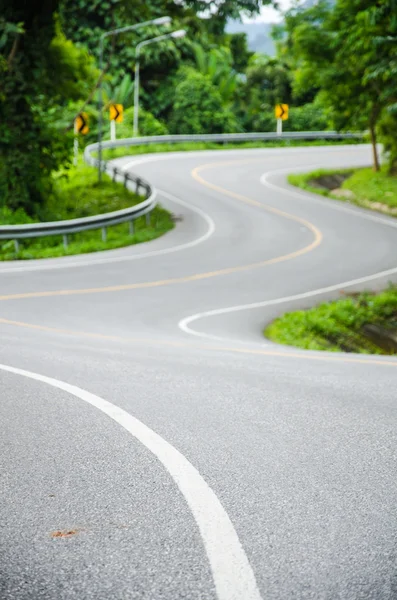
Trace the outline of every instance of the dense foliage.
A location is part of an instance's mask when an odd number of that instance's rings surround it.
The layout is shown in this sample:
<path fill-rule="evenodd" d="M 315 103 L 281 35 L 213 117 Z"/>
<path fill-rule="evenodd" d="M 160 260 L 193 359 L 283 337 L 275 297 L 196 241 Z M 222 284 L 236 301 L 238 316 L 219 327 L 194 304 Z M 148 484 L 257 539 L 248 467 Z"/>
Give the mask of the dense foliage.
<path fill-rule="evenodd" d="M 382 140 L 389 154 L 391 171 L 397 170 L 397 0 L 322 0 L 303 10 L 298 4 L 285 15 L 283 23 L 274 30 L 278 54 L 272 57 L 249 52 L 244 34 L 225 34 L 226 19 L 258 13 L 259 8 L 273 0 L 150 0 L 144 3 L 133 0 L 20 0 L 0 0 L 0 117 L 2 124 L 0 135 L 0 205 L 15 211 L 20 207 L 32 216 L 38 214 L 50 195 L 54 173 L 71 162 L 73 119 L 82 109 L 89 114 L 90 134 L 80 140 L 81 145 L 97 137 L 99 83 L 103 88 L 104 135 L 109 137 L 108 108 L 113 101 L 125 106 L 125 121 L 117 127 L 119 137 L 132 136 L 135 49 L 139 42 L 182 27 L 188 32 L 185 38 L 163 40 L 145 47 L 141 55 L 141 107 L 139 127 L 141 135 L 172 133 L 201 133 L 275 130 L 274 105 L 281 102 L 290 104 L 290 119 L 284 123 L 284 130 L 369 129 L 373 143 L 375 170 L 380 165 L 375 141 Z M 172 18 L 172 25 L 149 26 L 105 39 L 103 72 L 99 72 L 98 54 L 100 35 L 116 28 L 151 20 L 167 15 Z"/>
<path fill-rule="evenodd" d="M 394 121 L 397 99 L 397 1 L 392 0 L 340 0 L 332 3 L 322 0 L 306 11 L 293 9 L 286 16 L 285 36 L 280 44 L 280 51 L 291 67 L 293 76 L 293 95 L 298 100 L 310 96 L 317 97 L 326 112 L 331 124 L 338 129 L 369 129 L 373 146 L 374 169 L 379 171 L 379 159 L 376 146 L 378 132 L 384 119 Z M 391 166 L 396 159 L 396 147 L 389 138 Z"/>

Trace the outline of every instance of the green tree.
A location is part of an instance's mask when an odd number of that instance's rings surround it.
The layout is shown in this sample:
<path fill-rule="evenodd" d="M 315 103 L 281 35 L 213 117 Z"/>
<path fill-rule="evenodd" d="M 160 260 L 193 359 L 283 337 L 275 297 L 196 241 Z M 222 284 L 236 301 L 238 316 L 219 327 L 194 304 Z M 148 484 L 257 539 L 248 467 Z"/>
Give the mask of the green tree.
<path fill-rule="evenodd" d="M 105 81 L 103 85 L 103 91 L 105 99 L 105 104 L 108 105 L 114 103 L 122 104 L 125 109 L 129 108 L 133 103 L 133 98 L 134 84 L 130 74 L 126 74 L 123 78 L 118 85 L 111 86 L 111 82 Z"/>
<path fill-rule="evenodd" d="M 273 107 L 278 103 L 285 103 L 289 104 L 291 101 L 291 75 L 288 66 L 279 59 L 266 56 L 267 55 L 254 55 L 250 62 L 246 72 L 247 78 L 247 89 L 250 90 L 256 89 L 260 90 L 261 101 Z"/>
<path fill-rule="evenodd" d="M 321 131 L 329 129 L 329 123 L 326 115 L 324 109 L 318 101 L 313 103 L 308 103 L 302 106 L 294 107 L 296 106 L 291 106 L 289 110 L 289 119 L 284 124 L 283 129 L 286 131 Z"/>
<path fill-rule="evenodd" d="M 252 14 L 259 11 L 261 6 L 272 3 L 268 0 L 186 0 L 182 2 L 171 0 L 150 0 L 141 3 L 128 0 L 108 0 L 101 2 L 97 0 L 81 0 L 76 4 L 75 0 L 60 0 L 60 12 L 63 26 L 66 36 L 78 44 L 83 44 L 93 54 L 97 55 L 99 38 L 101 33 L 129 24 L 133 24 L 167 15 L 173 19 L 172 27 L 176 29 L 182 27 L 189 31 L 186 39 L 147 46 L 141 65 L 142 98 L 143 106 L 161 120 L 168 119 L 172 108 L 176 74 L 182 64 L 188 64 L 194 60 L 192 40 L 197 40 L 207 53 L 213 46 L 232 44 L 224 32 L 226 22 L 229 17 L 239 17 L 243 13 Z M 126 74 L 133 75 L 136 44 L 146 38 L 154 36 L 167 30 L 167 28 L 145 28 L 132 33 L 123 34 L 107 40 L 105 48 L 105 60 L 111 87 L 117 86 Z M 235 49 L 234 65 L 238 62 L 237 52 L 243 49 L 243 45 L 232 42 Z M 245 50 L 240 60 L 245 60 Z M 202 18 L 200 13 L 204 13 L 206 18 Z"/>
<path fill-rule="evenodd" d="M 172 0 L 154 0 L 139 3 L 128 0 L 82 0 L 76 4 L 75 0 L 60 0 L 60 16 L 66 36 L 76 44 L 86 47 L 92 55 L 98 57 L 99 43 L 100 36 L 105 32 L 131 24 L 136 24 L 167 15 L 173 19 L 173 27 L 190 26 L 196 18 L 193 10 L 180 3 L 176 3 Z M 159 116 L 169 115 L 170 103 L 158 104 L 155 98 L 157 94 L 161 94 L 168 84 L 168 80 L 174 76 L 186 56 L 193 57 L 186 40 L 172 40 L 146 47 L 141 60 L 141 99 L 145 108 Z M 147 27 L 105 39 L 104 53 L 105 79 L 113 90 L 117 88 L 127 75 L 133 78 L 136 45 L 143 40 L 169 31 L 169 27 Z"/>
<path fill-rule="evenodd" d="M 245 73 L 247 67 L 251 58 L 254 54 L 253 52 L 249 51 L 247 43 L 247 37 L 245 33 L 235 33 L 227 36 L 227 41 L 228 41 L 232 57 L 232 65 L 234 70 L 238 73 Z"/>
<path fill-rule="evenodd" d="M 215 26 L 213 31 L 218 34 L 223 32 L 227 20 L 231 18 L 235 19 L 239 19 L 242 13 L 249 16 L 253 16 L 259 13 L 260 9 L 264 6 L 271 4 L 277 4 L 277 0 L 186 0 L 186 4 L 194 9 L 196 13 L 203 13 L 211 16 Z"/>
<path fill-rule="evenodd" d="M 40 204 L 48 181 L 48 174 L 65 158 L 62 147 L 52 134 L 51 125 L 46 121 L 45 116 L 52 88 L 48 57 L 55 32 L 54 14 L 58 5 L 56 0 L 49 0 L 43 3 L 36 0 L 28 4 L 22 0 L 3 0 L 1 7 L 0 37 L 1 41 L 0 104 L 0 120 L 2 124 L 0 135 L 0 195 L 2 203 L 14 209 L 21 207 L 33 212 L 35 204 Z"/>
<path fill-rule="evenodd" d="M 373 148 L 374 169 L 379 170 L 379 159 L 377 149 L 377 126 L 384 111 L 396 100 L 396 85 L 395 68 L 390 67 L 391 54 L 395 51 L 395 46 L 391 49 L 386 41 L 392 37 L 395 30 L 396 13 L 393 9 L 394 0 L 380 0 L 375 4 L 370 0 L 338 0 L 332 9 L 327 2 L 321 2 L 309 11 L 291 12 L 290 23 L 295 20 L 287 45 L 288 49 L 297 59 L 297 68 L 298 72 L 295 82 L 300 86 L 305 83 L 320 90 L 319 97 L 337 129 L 346 129 L 350 128 L 369 129 Z"/>
<path fill-rule="evenodd" d="M 328 42 L 319 38 L 318 33 L 330 11 L 330 4 L 324 0 L 308 8 L 294 6 L 286 13 L 283 24 L 272 27 L 272 36 L 276 44 L 278 60 L 289 68 L 293 100 L 298 106 L 313 102 L 320 89 L 316 76 L 316 71 L 307 55 L 302 49 L 307 48 L 313 51 L 317 43 L 318 61 L 325 65 L 333 59 L 328 47 Z"/>
<path fill-rule="evenodd" d="M 331 14 L 330 25 L 331 31 L 337 33 L 334 44 L 335 70 L 330 79 L 330 84 L 336 84 L 327 92 L 333 107 L 337 102 L 344 113 L 347 123 L 354 124 L 361 119 L 361 114 L 365 114 L 370 132 L 373 149 L 374 169 L 379 170 L 379 160 L 377 150 L 377 127 L 383 111 L 397 98 L 397 87 L 392 69 L 385 67 L 385 60 L 388 60 L 388 51 L 384 52 L 379 44 L 373 44 L 377 38 L 388 37 L 392 32 L 392 24 L 396 17 L 390 12 L 381 19 L 376 17 L 379 8 L 385 8 L 390 0 L 379 0 L 378 6 L 369 0 L 355 0 L 351 2 L 344 0 L 338 0 L 335 9 Z"/>
<path fill-rule="evenodd" d="M 232 100 L 237 86 L 237 75 L 232 66 L 233 58 L 229 48 L 226 47 L 212 48 L 207 54 L 202 46 L 198 44 L 194 44 L 194 51 L 197 70 L 202 74 L 208 77 L 217 88 L 225 105 L 229 104 Z"/>
<path fill-rule="evenodd" d="M 369 66 L 366 75 L 367 81 L 375 81 L 382 92 L 382 96 L 386 99 L 387 106 L 380 119 L 379 128 L 380 137 L 389 160 L 389 170 L 391 174 L 397 175 L 397 0 L 383 0 L 372 7 L 369 16 L 371 23 L 377 30 L 377 34 L 374 38 L 374 42 L 377 52 L 377 62 Z"/>
<path fill-rule="evenodd" d="M 94 59 L 84 47 L 77 47 L 72 41 L 67 39 L 61 28 L 58 17 L 56 15 L 56 22 L 55 35 L 50 44 L 49 50 L 47 58 L 48 62 L 48 68 L 51 78 L 51 90 L 54 95 L 54 99 L 60 102 L 82 98 L 89 93 L 99 74 L 99 72 L 96 68 Z"/>
<path fill-rule="evenodd" d="M 177 85 L 170 128 L 172 133 L 186 134 L 223 133 L 236 131 L 238 126 L 235 118 L 231 110 L 224 107 L 221 95 L 209 76 L 200 73 L 190 68 L 185 68 L 181 74 L 181 82 Z"/>
<path fill-rule="evenodd" d="M 0 135 L 0 202 L 13 210 L 22 208 L 31 214 L 39 210 L 51 188 L 51 173 L 69 160 L 71 145 L 70 137 L 58 129 L 54 116 L 64 97 L 77 98 L 89 88 L 92 63 L 85 50 L 75 48 L 61 33 L 56 17 L 58 0 L 35 1 L 27 3 L 23 0 L 1 0 L 0 41 L 0 120 L 2 124 Z"/>
<path fill-rule="evenodd" d="M 254 54 L 249 61 L 245 76 L 242 80 L 236 92 L 235 112 L 244 129 L 250 131 L 273 131 L 275 127 L 274 107 L 277 102 L 290 103 L 291 97 L 291 76 L 287 65 L 277 58 L 272 58 L 266 55 Z"/>
<path fill-rule="evenodd" d="M 155 136 L 168 134 L 168 130 L 165 124 L 156 119 L 152 114 L 141 108 L 139 112 L 139 131 L 141 136 Z M 128 138 L 133 137 L 133 119 L 134 111 L 133 107 L 125 109 L 122 123 L 116 125 L 118 138 Z M 108 131 L 105 135 L 105 139 L 109 139 L 109 128 Z"/>

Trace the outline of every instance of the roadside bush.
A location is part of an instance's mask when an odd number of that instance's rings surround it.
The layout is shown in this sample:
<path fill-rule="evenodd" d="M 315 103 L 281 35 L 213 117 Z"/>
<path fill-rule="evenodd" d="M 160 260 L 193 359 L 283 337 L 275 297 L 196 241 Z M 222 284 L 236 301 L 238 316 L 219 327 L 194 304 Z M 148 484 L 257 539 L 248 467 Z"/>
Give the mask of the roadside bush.
<path fill-rule="evenodd" d="M 326 116 L 321 106 L 315 103 L 311 103 L 298 107 L 289 106 L 289 119 L 283 122 L 283 131 L 321 131 L 329 129 L 329 124 Z M 275 107 L 268 104 L 256 104 L 248 107 L 244 119 L 244 126 L 247 131 L 264 132 L 271 132 L 276 130 Z"/>
<path fill-rule="evenodd" d="M 166 135 L 168 134 L 168 130 L 165 124 L 154 117 L 154 115 L 141 108 L 139 109 L 139 135 L 143 136 Z M 128 138 L 133 136 L 133 127 L 134 109 L 131 107 L 124 111 L 123 123 L 116 125 L 117 129 L 117 138 Z M 107 131 L 106 138 L 109 139 L 109 131 Z"/>
<path fill-rule="evenodd" d="M 34 222 L 32 218 L 27 215 L 23 208 L 19 208 L 13 212 L 8 206 L 4 206 L 0 208 L 0 225 L 13 225 L 26 224 Z"/>
<path fill-rule="evenodd" d="M 274 114 L 274 108 L 269 105 L 262 105 L 259 110 L 252 113 L 247 123 L 248 127 L 248 131 L 259 132 L 274 132 L 276 129 L 276 120 Z"/>
<path fill-rule="evenodd" d="M 141 108 L 139 111 L 139 133 L 141 136 L 162 135 L 168 134 L 168 130 L 165 124 L 158 120 L 149 112 Z M 82 149 L 88 144 L 97 142 L 98 134 L 98 112 L 92 104 L 84 107 L 84 112 L 88 114 L 89 133 L 86 135 L 79 135 L 79 144 Z M 124 110 L 123 119 L 123 123 L 116 123 L 116 133 L 118 139 L 125 138 L 129 138 L 133 136 L 133 107 Z M 81 106 L 76 103 L 69 103 L 67 107 L 63 108 L 59 117 L 58 125 L 60 129 L 68 127 L 72 123 Z M 103 140 L 110 140 L 110 130 L 109 111 L 105 110 L 103 116 Z"/>
<path fill-rule="evenodd" d="M 290 107 L 289 112 L 289 119 L 283 123 L 283 130 L 288 131 L 321 131 L 329 129 L 329 125 L 323 109 L 322 107 L 314 103 L 310 103 L 299 107 Z"/>
<path fill-rule="evenodd" d="M 387 329 L 395 329 L 397 325 L 397 290 L 394 286 L 378 294 L 366 292 L 360 293 L 334 301 L 321 304 L 310 309 L 297 311 L 285 314 L 274 321 L 266 328 L 265 335 L 275 342 L 313 350 L 341 351 L 380 354 L 392 353 L 376 343 L 370 338 L 365 335 L 364 326 L 370 324 L 374 324 Z"/>
<path fill-rule="evenodd" d="M 175 96 L 170 127 L 171 133 L 180 134 L 209 134 L 233 132 L 238 131 L 237 119 L 231 110 L 223 106 L 221 94 L 208 76 L 189 68 L 183 70 L 183 76 L 175 91 Z"/>

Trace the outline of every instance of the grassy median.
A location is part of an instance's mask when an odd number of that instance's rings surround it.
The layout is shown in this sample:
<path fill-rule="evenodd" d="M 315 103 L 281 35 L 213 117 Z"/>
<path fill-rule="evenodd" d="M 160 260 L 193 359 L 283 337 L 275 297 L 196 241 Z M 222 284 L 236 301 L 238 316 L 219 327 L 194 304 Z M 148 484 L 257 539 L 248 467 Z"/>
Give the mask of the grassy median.
<path fill-rule="evenodd" d="M 265 329 L 264 334 L 271 340 L 282 344 L 310 350 L 321 350 L 336 352 L 340 351 L 370 354 L 397 354 L 397 287 L 390 287 L 389 289 L 378 294 L 366 293 L 347 295 L 340 300 L 324 303 L 308 310 L 302 310 L 288 313 L 278 318 Z"/>
<path fill-rule="evenodd" d="M 37 210 L 37 218 L 33 219 L 20 210 L 13 213 L 7 208 L 0 209 L 0 224 L 17 224 L 80 218 L 123 209 L 142 202 L 142 198 L 124 188 L 122 184 L 113 182 L 110 177 L 104 174 L 102 184 L 98 184 L 96 170 L 81 163 L 65 172 L 58 173 L 54 177 L 53 193 L 49 196 L 46 205 Z M 151 240 L 163 234 L 173 228 L 174 223 L 169 212 L 157 206 L 151 214 L 150 226 L 146 225 L 146 217 L 141 217 L 134 222 L 134 234 L 130 235 L 128 223 L 107 228 L 107 242 L 101 240 L 101 229 L 68 235 L 69 243 L 67 249 L 63 245 L 62 236 L 51 236 L 19 241 L 19 252 L 15 252 L 14 241 L 0 242 L 0 260 L 30 259 L 56 257 L 92 252 L 117 248 Z"/>
<path fill-rule="evenodd" d="M 385 167 L 375 174 L 372 168 L 325 170 L 317 170 L 309 173 L 289 175 L 288 180 L 291 184 L 306 190 L 373 210 L 397 217 L 397 176 L 390 175 Z"/>
<path fill-rule="evenodd" d="M 264 331 L 265 336 L 274 341 L 283 344 L 311 350 L 338 351 L 377 354 L 397 354 L 397 287 L 392 287 L 379 294 L 367 293 L 347 295 L 337 301 L 325 303 L 311 309 L 288 313 L 275 320 Z M 397 217 L 397 177 L 389 174 L 385 168 L 376 173 L 370 168 L 355 169 L 319 170 L 308 173 L 288 176 L 288 180 L 292 184 L 305 190 Z"/>

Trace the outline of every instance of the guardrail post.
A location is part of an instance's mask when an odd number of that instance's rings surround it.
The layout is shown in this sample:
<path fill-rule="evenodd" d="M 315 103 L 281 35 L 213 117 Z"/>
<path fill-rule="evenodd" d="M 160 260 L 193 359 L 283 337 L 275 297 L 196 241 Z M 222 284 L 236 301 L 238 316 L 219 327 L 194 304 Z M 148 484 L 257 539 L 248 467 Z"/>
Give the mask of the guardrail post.
<path fill-rule="evenodd" d="M 149 226 L 150 226 L 151 222 L 151 215 L 149 211 L 145 216 L 146 216 L 146 225 Z"/>
<path fill-rule="evenodd" d="M 113 171 L 113 182 L 117 181 L 116 180 L 117 172 L 117 168 L 114 168 Z"/>
<path fill-rule="evenodd" d="M 141 183 L 139 179 L 137 179 L 136 182 L 136 194 L 140 195 L 139 194 L 140 184 Z"/>
<path fill-rule="evenodd" d="M 19 253 L 19 249 L 20 249 L 18 240 L 16 239 L 14 239 L 14 245 L 16 254 L 17 253 Z"/>
<path fill-rule="evenodd" d="M 102 229 L 102 241 L 105 242 L 107 241 L 107 229 L 108 228 L 104 227 Z"/>
<path fill-rule="evenodd" d="M 127 188 L 128 178 L 128 173 L 125 173 L 124 176 L 124 187 Z"/>
<path fill-rule="evenodd" d="M 68 236 L 69 235 L 65 234 L 63 236 L 63 245 L 65 249 L 68 247 Z"/>
<path fill-rule="evenodd" d="M 130 221 L 129 222 L 129 233 L 131 236 L 134 235 L 134 221 L 132 220 Z"/>

